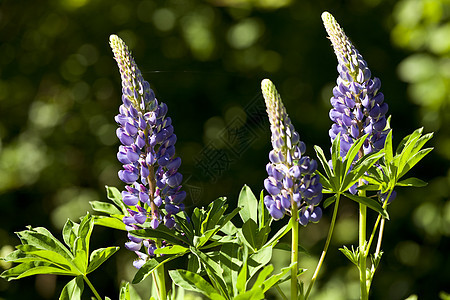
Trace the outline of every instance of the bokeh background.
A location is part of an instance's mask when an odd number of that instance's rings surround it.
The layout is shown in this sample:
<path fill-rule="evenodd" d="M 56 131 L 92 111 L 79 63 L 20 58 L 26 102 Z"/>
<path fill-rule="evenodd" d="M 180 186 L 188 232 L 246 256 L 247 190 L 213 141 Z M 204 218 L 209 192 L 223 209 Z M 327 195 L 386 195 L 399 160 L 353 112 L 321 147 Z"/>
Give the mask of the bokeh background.
<path fill-rule="evenodd" d="M 57 0 L 41 1 L 1 0 L 0 5 L 0 248 L 2 257 L 20 242 L 14 234 L 29 225 L 47 227 L 58 237 L 67 218 L 76 219 L 90 209 L 89 201 L 105 199 L 104 185 L 123 187 L 117 176 L 120 165 L 116 160 L 117 142 L 114 119 L 121 101 L 120 77 L 108 43 L 110 33 L 118 34 L 129 45 L 142 72 L 160 100 L 167 103 L 178 138 L 177 153 L 184 160 L 181 169 L 189 196 L 186 202 L 189 211 L 196 206 L 205 206 L 218 196 L 227 196 L 231 207 L 235 205 L 240 188 L 247 183 L 258 195 L 262 188 L 270 144 L 270 133 L 259 81 L 268 77 L 276 84 L 294 125 L 307 145 L 309 154 L 314 156 L 313 144 L 329 150 L 329 99 L 337 74 L 335 57 L 321 22 L 320 14 L 326 9 L 335 16 L 368 63 L 373 75 L 381 78 L 383 92 L 390 108 L 395 145 L 406 135 L 423 125 L 425 132 L 436 132 L 430 145 L 436 149 L 416 167 L 411 174 L 429 182 L 425 188 L 398 189 L 398 197 L 389 208 L 391 219 L 387 224 L 383 244 L 384 256 L 372 286 L 372 299 L 404 299 L 415 293 L 421 299 L 438 299 L 440 291 L 450 292 L 450 201 L 449 196 L 450 174 L 450 2 L 446 0 L 350 0 L 346 1 L 244 0 L 141 0 Z M 314 299 L 359 299 L 358 273 L 337 249 L 357 243 L 357 206 L 349 200 L 342 203 L 334 238 L 323 270 L 314 290 Z M 56 299 L 68 278 L 51 276 L 36 276 L 12 282 L 0 279 L 0 299 Z M 131 265 L 134 254 L 123 249 L 100 269 L 92 274 L 91 279 L 102 295 L 117 299 L 120 280 L 131 280 L 135 271 Z M 301 243 L 311 254 L 301 256 L 301 264 L 310 270 L 314 268 L 323 246 L 331 215 L 328 208 L 321 222 L 302 229 L 300 234 Z M 123 233 L 96 227 L 93 234 L 93 247 L 121 245 L 126 241 Z M 286 253 L 276 253 L 273 263 L 278 268 L 290 260 Z M 136 286 L 148 298 L 148 281 Z M 284 225 L 285 220 L 275 223 L 275 227 Z M 0 271 L 8 266 L 1 262 Z"/>

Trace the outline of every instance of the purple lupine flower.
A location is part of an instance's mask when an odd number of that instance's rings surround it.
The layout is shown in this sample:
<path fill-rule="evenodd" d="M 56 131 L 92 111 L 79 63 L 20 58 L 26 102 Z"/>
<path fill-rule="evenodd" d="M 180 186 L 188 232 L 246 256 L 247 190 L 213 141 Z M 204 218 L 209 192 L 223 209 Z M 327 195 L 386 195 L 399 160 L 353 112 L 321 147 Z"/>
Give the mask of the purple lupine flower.
<path fill-rule="evenodd" d="M 266 169 L 269 177 L 264 182 L 265 188 L 269 194 L 264 199 L 264 203 L 270 214 L 276 220 L 280 219 L 286 214 L 291 214 L 291 208 L 294 200 L 297 205 L 299 213 L 298 220 L 300 224 L 305 226 L 310 222 L 318 222 L 322 215 L 321 209 L 318 205 L 322 198 L 322 186 L 319 180 L 319 176 L 313 174 L 317 168 L 317 162 L 304 155 L 306 148 L 305 144 L 300 140 L 300 136 L 296 131 L 289 118 L 280 96 L 272 82 L 268 79 L 264 79 L 261 84 L 262 92 L 265 99 L 268 114 L 272 133 L 271 140 L 273 148 L 269 154 L 270 163 L 267 164 Z"/>
<path fill-rule="evenodd" d="M 381 84 L 379 78 L 371 78 L 371 73 L 366 62 L 358 51 L 353 45 L 345 34 L 343 30 L 329 12 L 323 12 L 322 19 L 325 27 L 333 46 L 338 61 L 338 65 L 337 69 L 339 73 L 336 86 L 333 90 L 333 96 L 331 99 L 332 108 L 329 114 L 331 119 L 334 123 L 329 132 L 330 137 L 333 142 L 338 133 L 341 133 L 340 152 L 341 157 L 345 156 L 354 141 L 365 134 L 370 134 L 363 146 L 363 151 L 360 156 L 382 149 L 388 132 L 385 128 L 386 126 L 386 114 L 388 110 L 388 106 L 384 101 L 384 95 L 379 91 Z"/>
<path fill-rule="evenodd" d="M 110 35 L 110 44 L 121 75 L 122 83 L 122 104 L 119 108 L 119 113 L 115 119 L 119 126 L 116 133 L 121 143 L 117 156 L 118 160 L 123 164 L 123 169 L 118 172 L 119 178 L 126 184 L 125 189 L 122 193 L 123 201 L 128 207 L 129 214 L 122 219 L 128 231 L 145 228 L 157 228 L 162 222 L 170 229 L 176 225 L 173 215 L 184 209 L 182 202 L 186 196 L 185 192 L 181 190 L 182 175 L 177 171 L 181 164 L 181 159 L 175 156 L 175 148 L 176 136 L 173 132 L 172 121 L 170 117 L 166 117 L 167 107 L 164 103 L 158 102 L 148 82 L 143 79 L 142 75 L 126 45 L 117 35 Z M 129 240 L 125 245 L 130 251 L 135 251 L 139 258 L 133 265 L 138 268 L 153 254 L 156 246 L 154 241 L 136 238 L 129 234 Z M 146 254 L 140 252 L 142 245 L 146 248 Z"/>

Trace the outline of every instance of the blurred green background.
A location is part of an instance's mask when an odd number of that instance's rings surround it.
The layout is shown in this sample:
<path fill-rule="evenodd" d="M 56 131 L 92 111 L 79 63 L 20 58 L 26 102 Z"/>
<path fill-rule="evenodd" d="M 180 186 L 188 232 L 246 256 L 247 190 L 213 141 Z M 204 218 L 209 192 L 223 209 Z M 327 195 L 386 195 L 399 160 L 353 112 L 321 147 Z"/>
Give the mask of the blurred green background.
<path fill-rule="evenodd" d="M 177 152 L 183 159 L 181 170 L 189 197 L 185 200 L 189 210 L 196 206 L 205 206 L 218 196 L 227 196 L 233 207 L 242 184 L 247 184 L 258 194 L 262 189 L 270 143 L 269 127 L 259 82 L 268 77 L 276 84 L 294 125 L 307 145 L 309 155 L 313 155 L 313 144 L 329 149 L 329 99 L 337 74 L 335 57 L 321 22 L 320 14 L 326 9 L 334 15 L 368 63 L 373 75 L 381 79 L 383 92 L 390 107 L 395 145 L 406 135 L 423 125 L 425 132 L 437 132 L 430 145 L 436 148 L 410 174 L 430 182 L 426 188 L 398 189 L 398 197 L 389 208 L 391 219 L 386 225 L 383 247 L 385 254 L 372 286 L 372 299 L 404 299 L 414 293 L 421 299 L 437 299 L 440 291 L 450 292 L 450 201 L 449 196 L 450 174 L 450 0 L 350 0 L 346 1 L 242 0 L 142 0 L 61 0 L 41 1 L 1 0 L 0 5 L 0 249 L 2 257 L 20 242 L 13 232 L 23 230 L 27 225 L 48 227 L 58 238 L 66 218 L 76 219 L 90 209 L 89 201 L 105 199 L 104 185 L 123 187 L 117 176 L 120 165 L 116 160 L 117 142 L 114 119 L 121 101 L 120 77 L 108 43 L 109 35 L 115 33 L 124 39 L 129 46 L 145 78 L 151 85 L 159 99 L 168 105 L 178 139 Z M 357 239 L 357 205 L 344 200 L 326 264 L 314 289 L 314 299 L 359 299 L 358 273 L 337 249 L 343 245 L 355 244 Z M 11 283 L 0 278 L 0 299 L 56 299 L 68 278 L 49 276 L 36 276 Z M 99 270 L 93 273 L 91 279 L 102 295 L 117 298 L 120 279 L 130 280 L 135 274 L 131 262 L 135 254 L 122 250 Z M 320 222 L 301 229 L 300 242 L 311 254 L 301 256 L 301 265 L 313 270 L 323 246 L 331 215 L 329 208 Z M 124 233 L 97 227 L 93 235 L 93 247 L 122 246 L 126 239 Z M 275 266 L 287 265 L 289 256 L 276 252 Z M 147 298 L 146 282 L 137 286 Z M 284 225 L 285 220 L 274 223 L 276 228 Z"/>

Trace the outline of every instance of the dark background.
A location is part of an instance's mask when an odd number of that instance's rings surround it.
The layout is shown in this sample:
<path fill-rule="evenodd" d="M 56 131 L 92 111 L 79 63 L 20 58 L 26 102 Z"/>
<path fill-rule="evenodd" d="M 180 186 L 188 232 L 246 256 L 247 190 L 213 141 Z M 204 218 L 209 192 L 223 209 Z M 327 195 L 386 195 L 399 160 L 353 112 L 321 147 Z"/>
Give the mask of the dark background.
<path fill-rule="evenodd" d="M 426 188 L 398 189 L 398 197 L 389 208 L 391 220 L 387 222 L 383 243 L 384 256 L 372 286 L 372 299 L 404 299 L 414 293 L 421 299 L 437 299 L 441 291 L 450 292 L 450 261 L 448 257 L 450 228 L 449 170 L 450 144 L 449 126 L 450 80 L 450 7 L 447 1 L 409 0 L 294 1 L 290 0 L 130 1 L 80 0 L 27 1 L 0 1 L 0 256 L 6 255 L 19 241 L 13 232 L 25 229 L 26 225 L 48 227 L 58 238 L 66 218 L 76 219 L 90 209 L 88 201 L 105 199 L 104 185 L 123 187 L 116 176 L 121 165 L 115 160 L 118 144 L 114 119 L 121 101 L 120 77 L 108 43 L 110 34 L 118 34 L 129 45 L 145 79 L 149 81 L 159 100 L 168 104 L 178 140 L 176 153 L 184 159 L 181 167 L 188 196 L 186 203 L 189 211 L 196 206 L 205 206 L 218 196 L 227 196 L 233 208 L 241 186 L 248 184 L 258 195 L 262 188 L 270 144 L 269 128 L 259 82 L 268 77 L 276 84 L 294 125 L 308 148 L 307 153 L 314 156 L 313 144 L 329 150 L 329 100 L 336 77 L 336 60 L 319 16 L 326 10 L 333 14 L 366 60 L 374 76 L 379 77 L 392 120 L 395 144 L 415 129 L 424 126 L 424 132 L 435 131 L 435 136 L 429 144 L 436 149 L 410 173 L 429 182 Z M 326 264 L 314 289 L 314 299 L 359 299 L 358 273 L 337 249 L 357 243 L 357 204 L 344 200 Z M 10 283 L 0 278 L 0 299 L 57 299 L 60 291 L 69 278 L 49 276 L 35 276 Z M 90 277 L 101 294 L 118 299 L 118 285 L 122 279 L 131 280 L 135 271 L 131 265 L 134 254 L 123 249 Z M 332 210 L 327 209 L 321 222 L 301 229 L 300 242 L 311 254 L 301 256 L 301 264 L 311 270 L 303 279 L 310 277 L 324 242 Z M 96 227 L 92 239 L 93 247 L 122 246 L 126 240 L 123 233 Z M 279 267 L 289 259 L 287 254 L 277 255 L 273 265 Z M 147 299 L 146 282 L 137 286 Z M 283 225 L 284 221 L 275 222 L 275 227 Z M 0 270 L 8 266 L 3 261 Z"/>

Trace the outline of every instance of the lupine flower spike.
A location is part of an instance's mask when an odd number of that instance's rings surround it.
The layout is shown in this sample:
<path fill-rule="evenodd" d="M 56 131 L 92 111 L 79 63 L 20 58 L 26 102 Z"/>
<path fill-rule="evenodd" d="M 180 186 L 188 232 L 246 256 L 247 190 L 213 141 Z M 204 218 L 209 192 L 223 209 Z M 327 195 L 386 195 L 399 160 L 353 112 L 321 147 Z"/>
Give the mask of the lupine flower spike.
<path fill-rule="evenodd" d="M 170 117 L 166 117 L 167 107 L 164 103 L 158 102 L 148 82 L 143 79 L 142 75 L 126 45 L 117 35 L 110 35 L 110 44 L 121 75 L 122 83 L 122 104 L 119 108 L 119 114 L 114 118 L 119 126 L 116 132 L 121 144 L 117 156 L 118 160 L 123 164 L 123 168 L 118 174 L 120 179 L 127 184 L 122 194 L 124 204 L 128 206 L 129 215 L 124 217 L 123 221 L 128 231 L 150 227 L 155 229 L 162 223 L 170 229 L 176 225 L 173 215 L 184 209 L 183 201 L 186 196 L 185 192 L 181 190 L 182 175 L 178 172 L 181 162 L 180 158 L 175 156 L 175 146 L 176 138 Z M 151 255 L 152 257 L 157 246 L 153 240 L 140 239 L 128 234 L 129 240 L 125 245 L 128 250 L 135 251 L 139 258 L 134 264 L 139 269 Z M 145 245 L 145 253 L 140 250 Z"/>
<path fill-rule="evenodd" d="M 286 214 L 291 214 L 291 207 L 294 200 L 297 204 L 299 215 L 299 224 L 306 226 L 310 221 L 318 222 L 322 215 L 321 209 L 318 205 L 322 198 L 322 186 L 317 175 L 313 175 L 317 168 L 317 162 L 311 159 L 307 156 L 302 156 L 305 152 L 306 148 L 305 144 L 300 140 L 300 136 L 295 130 L 289 118 L 285 108 L 277 91 L 273 83 L 269 79 L 264 79 L 261 84 L 262 91 L 266 105 L 271 127 L 271 140 L 273 148 L 269 154 L 270 163 L 267 164 L 266 169 L 269 177 L 264 182 L 264 186 L 270 195 L 265 196 L 264 202 L 269 212 L 273 218 L 277 220 L 282 218 Z"/>
<path fill-rule="evenodd" d="M 330 111 L 329 116 L 334 123 L 329 131 L 329 133 L 332 143 L 339 132 L 341 135 L 340 148 L 340 156 L 344 157 L 354 142 L 365 134 L 369 134 L 358 156 L 359 159 L 365 154 L 378 151 L 383 148 L 389 129 L 386 129 L 387 120 L 385 116 L 388 110 L 388 104 L 384 102 L 384 95 L 380 92 L 381 82 L 377 77 L 371 78 L 371 73 L 366 62 L 358 51 L 350 41 L 343 30 L 332 15 L 326 11 L 322 15 L 323 23 L 331 41 L 338 61 L 337 69 L 339 76 L 336 81 L 337 85 L 333 89 L 333 95 L 330 101 L 333 107 Z M 355 194 L 357 185 L 349 189 L 351 193 Z M 395 198 L 394 192 L 390 199 Z"/>
<path fill-rule="evenodd" d="M 341 135 L 341 156 L 344 157 L 349 149 L 356 139 L 368 133 L 369 137 L 365 142 L 363 147 L 364 155 L 382 149 L 388 132 L 385 128 L 386 126 L 386 114 L 388 110 L 388 106 L 384 101 L 384 96 L 379 90 L 381 86 L 381 81 L 377 78 L 371 78 L 371 73 L 366 62 L 358 51 L 353 45 L 345 34 L 343 30 L 329 12 L 323 12 L 322 19 L 325 27 L 333 46 L 338 61 L 338 65 L 337 69 L 339 73 L 336 86 L 333 90 L 333 96 L 330 101 L 333 107 L 330 111 L 330 118 L 334 123 L 329 133 L 332 142 L 340 131 Z"/>

